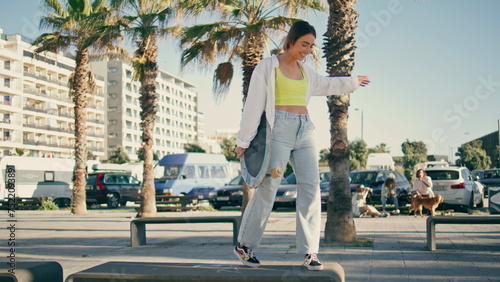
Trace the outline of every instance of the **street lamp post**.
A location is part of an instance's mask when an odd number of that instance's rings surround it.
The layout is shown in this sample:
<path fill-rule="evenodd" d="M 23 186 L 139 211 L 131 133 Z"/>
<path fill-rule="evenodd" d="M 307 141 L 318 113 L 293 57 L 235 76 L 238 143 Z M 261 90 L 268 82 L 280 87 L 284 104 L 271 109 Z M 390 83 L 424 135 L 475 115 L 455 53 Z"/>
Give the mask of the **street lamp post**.
<path fill-rule="evenodd" d="M 363 133 L 364 135 L 364 128 L 363 128 L 364 126 L 363 121 L 364 123 L 363 111 L 362 109 L 356 108 L 355 108 L 356 111 L 360 111 L 361 113 L 361 140 L 364 140 Z"/>

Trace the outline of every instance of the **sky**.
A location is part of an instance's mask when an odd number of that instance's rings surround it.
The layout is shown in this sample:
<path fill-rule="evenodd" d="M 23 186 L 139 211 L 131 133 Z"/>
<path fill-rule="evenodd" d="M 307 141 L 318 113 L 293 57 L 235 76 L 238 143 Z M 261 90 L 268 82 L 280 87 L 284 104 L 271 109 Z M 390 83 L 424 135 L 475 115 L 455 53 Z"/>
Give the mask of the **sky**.
<path fill-rule="evenodd" d="M 370 77 L 371 83 L 368 87 L 359 89 L 352 94 L 349 112 L 348 136 L 350 141 L 363 138 L 369 147 L 374 147 L 382 143 L 386 144 L 392 156 L 402 156 L 401 144 L 407 140 L 425 142 L 429 154 L 448 156 L 452 160 L 457 159 L 454 155 L 460 145 L 498 130 L 500 115 L 500 19 L 500 1 L 494 0 L 357 0 L 356 9 L 359 14 L 356 35 L 357 48 L 353 73 Z M 216 104 L 211 91 L 213 69 L 206 69 L 193 65 L 181 71 L 179 67 L 181 52 L 174 39 L 167 38 L 161 42 L 158 61 L 161 69 L 178 76 L 198 86 L 196 90 L 199 94 L 200 110 L 205 116 L 205 135 L 213 135 L 217 129 L 238 129 L 241 115 L 242 83 L 240 65 L 235 66 L 236 72 L 226 100 Z M 35 39 L 40 33 L 38 26 L 41 13 L 38 0 L 5 1 L 0 12 L 0 26 L 6 34 L 19 34 Z M 328 148 L 330 139 L 328 111 L 325 97 L 312 97 L 308 107 L 315 129 L 317 150 Z M 328 18 L 327 11 L 300 16 L 309 22 L 317 29 L 316 44 L 321 48 Z M 326 75 L 325 58 L 316 69 L 321 74 Z"/>

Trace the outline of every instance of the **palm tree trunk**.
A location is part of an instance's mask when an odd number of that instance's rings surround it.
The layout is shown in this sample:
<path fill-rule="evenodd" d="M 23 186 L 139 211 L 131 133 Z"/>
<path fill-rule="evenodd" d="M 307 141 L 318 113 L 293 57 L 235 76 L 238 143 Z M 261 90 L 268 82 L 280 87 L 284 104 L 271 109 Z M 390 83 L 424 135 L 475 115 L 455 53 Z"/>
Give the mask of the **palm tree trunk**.
<path fill-rule="evenodd" d="M 327 220 L 325 228 L 325 242 L 351 242 L 357 240 L 355 225 L 352 217 L 351 196 L 349 181 L 349 154 L 350 150 L 347 135 L 348 108 L 350 103 L 350 93 L 339 96 L 331 96 L 328 100 L 328 106 L 330 114 L 331 130 L 331 144 L 329 162 L 331 173 L 330 190 L 327 209 Z M 356 0 L 329 0 L 329 16 L 327 32 L 325 34 L 325 55 L 327 59 L 327 69 L 330 76 L 339 76 L 350 75 L 354 65 L 355 42 L 354 37 L 358 14 L 355 9 Z"/>
<path fill-rule="evenodd" d="M 262 36 L 255 34 L 249 33 L 245 38 L 244 46 L 245 50 L 242 56 L 243 83 L 243 101 L 245 101 L 247 96 L 250 82 L 253 71 L 257 65 L 263 58 L 264 42 Z"/>
<path fill-rule="evenodd" d="M 87 90 L 89 75 L 88 65 L 89 59 L 88 49 L 76 51 L 76 65 L 70 83 L 70 85 L 73 97 L 75 122 L 75 158 L 74 177 L 72 203 L 72 214 L 84 214 L 87 212 L 86 205 L 86 193 L 85 189 L 86 183 L 86 167 L 87 153 L 86 122 Z"/>
<path fill-rule="evenodd" d="M 143 38 L 136 53 L 136 58 L 142 58 L 144 61 L 144 73 L 140 78 L 141 87 L 140 92 L 141 118 L 141 126 L 143 131 L 142 138 L 142 143 L 144 155 L 143 183 L 142 192 L 142 198 L 139 211 L 137 217 L 152 217 L 156 216 L 156 199 L 154 183 L 154 173 L 153 168 L 154 162 L 153 157 L 154 127 L 157 109 L 157 98 L 155 82 L 158 72 L 157 59 L 158 49 L 156 39 L 156 33 Z"/>
<path fill-rule="evenodd" d="M 245 51 L 242 56 L 243 82 L 243 102 L 245 103 L 251 78 L 253 71 L 257 65 L 263 58 L 264 42 L 262 37 L 255 34 L 248 34 L 245 38 Z M 243 214 L 249 201 L 253 198 L 254 190 L 250 188 L 243 182 L 243 192 L 241 212 Z"/>

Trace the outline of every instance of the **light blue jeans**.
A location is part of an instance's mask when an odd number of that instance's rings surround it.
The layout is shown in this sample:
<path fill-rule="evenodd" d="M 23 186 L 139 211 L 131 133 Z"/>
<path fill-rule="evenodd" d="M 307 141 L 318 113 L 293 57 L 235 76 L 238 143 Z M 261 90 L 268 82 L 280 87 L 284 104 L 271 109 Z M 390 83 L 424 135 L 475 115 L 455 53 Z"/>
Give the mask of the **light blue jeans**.
<path fill-rule="evenodd" d="M 381 202 L 383 210 L 385 211 L 387 202 L 387 196 L 383 195 L 381 197 Z M 394 206 L 395 204 L 395 209 L 399 209 L 398 198 L 398 194 L 396 193 L 393 198 Z"/>
<path fill-rule="evenodd" d="M 279 166 L 284 170 L 290 159 L 297 181 L 296 220 L 296 243 L 298 253 L 307 254 L 318 253 L 319 247 L 321 226 L 321 198 L 319 184 L 319 177 L 317 153 L 314 145 L 313 134 L 314 126 L 308 114 L 297 114 L 289 112 L 276 110 L 275 119 L 272 135 L 271 154 L 269 170 Z M 274 179 L 267 175 L 262 185 L 257 188 L 244 213 L 239 233 L 238 242 L 250 248 L 255 249 L 259 246 L 271 212 L 277 191 L 282 178 Z"/>

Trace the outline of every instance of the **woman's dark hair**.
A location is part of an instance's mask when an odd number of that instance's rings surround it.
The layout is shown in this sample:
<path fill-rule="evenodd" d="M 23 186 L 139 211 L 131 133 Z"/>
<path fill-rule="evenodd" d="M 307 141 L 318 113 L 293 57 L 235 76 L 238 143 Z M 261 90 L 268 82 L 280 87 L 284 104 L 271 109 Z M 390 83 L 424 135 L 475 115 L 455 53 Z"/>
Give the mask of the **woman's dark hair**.
<path fill-rule="evenodd" d="M 390 177 L 388 177 L 385 181 L 385 183 L 384 183 L 386 187 L 390 187 L 392 185 L 396 183 L 394 178 Z"/>
<path fill-rule="evenodd" d="M 425 177 L 427 176 L 426 172 L 422 169 L 418 169 L 415 175 L 418 177 L 419 172 L 422 171 L 423 175 L 422 173 L 422 176 Z"/>
<path fill-rule="evenodd" d="M 305 21 L 296 21 L 291 27 L 285 39 L 284 45 L 284 49 L 285 51 L 291 47 L 299 38 L 307 34 L 313 34 L 315 38 L 316 37 L 316 33 L 315 28 Z"/>

